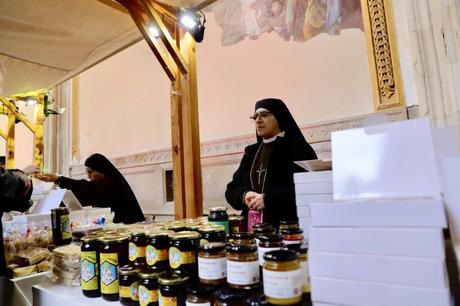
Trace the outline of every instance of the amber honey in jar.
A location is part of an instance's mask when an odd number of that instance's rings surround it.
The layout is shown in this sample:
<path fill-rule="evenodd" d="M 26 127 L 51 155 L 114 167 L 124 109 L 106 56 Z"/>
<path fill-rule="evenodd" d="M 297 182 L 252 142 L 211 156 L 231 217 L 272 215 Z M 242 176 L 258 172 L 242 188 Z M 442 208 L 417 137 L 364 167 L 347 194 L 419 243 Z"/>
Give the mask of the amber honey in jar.
<path fill-rule="evenodd" d="M 166 306 L 186 306 L 186 288 L 190 280 L 189 276 L 184 273 L 180 271 L 174 272 L 164 272 L 160 274 L 158 279 L 159 285 L 159 305 Z"/>
<path fill-rule="evenodd" d="M 230 287 L 241 289 L 251 289 L 257 287 L 260 279 L 258 257 L 257 250 L 257 246 L 253 245 L 239 245 L 231 244 L 227 246 L 227 282 Z"/>
<path fill-rule="evenodd" d="M 293 305 L 301 302 L 302 296 L 301 271 L 297 252 L 290 250 L 276 250 L 265 253 L 264 258 L 265 262 L 263 268 L 263 279 L 264 293 L 268 302 L 268 303 L 276 305 Z"/>
<path fill-rule="evenodd" d="M 204 284 L 212 285 L 216 285 L 225 284 L 227 272 L 226 245 L 221 242 L 216 242 L 202 245 L 201 244 L 198 259 L 198 274 L 200 282 Z"/>
<path fill-rule="evenodd" d="M 180 232 L 170 235 L 170 239 L 169 258 L 170 268 L 174 270 L 179 270 L 183 272 L 187 273 L 191 276 L 195 277 L 197 274 L 197 254 L 199 233 L 195 232 L 187 231 L 183 231 L 185 232 Z"/>
<path fill-rule="evenodd" d="M 158 271 L 164 271 L 169 269 L 169 235 L 175 232 L 170 231 L 158 231 L 156 232 L 149 232 L 147 235 L 146 258 L 146 261 L 149 268 L 154 268 Z"/>
<path fill-rule="evenodd" d="M 129 265 L 125 265 L 119 269 L 119 300 L 121 304 L 128 306 L 135 306 L 139 305 L 138 288 L 138 277 L 139 269 L 134 268 L 134 267 Z"/>
<path fill-rule="evenodd" d="M 283 241 L 284 237 L 282 235 L 276 234 L 269 234 L 265 235 L 262 235 L 258 237 L 259 241 L 258 251 L 259 265 L 263 267 L 264 261 L 263 257 L 266 252 L 267 252 L 281 249 L 284 245 Z"/>
<path fill-rule="evenodd" d="M 80 263 L 81 279 L 81 285 L 83 294 L 87 297 L 97 297 L 101 296 L 100 285 L 99 262 L 99 243 L 97 235 L 89 235 L 81 238 L 81 243 Z"/>
<path fill-rule="evenodd" d="M 200 237 L 200 245 L 201 245 L 212 242 L 221 242 L 225 243 L 226 241 L 226 235 L 225 230 L 223 226 L 213 225 L 209 225 L 205 226 L 201 226 L 199 229 Z"/>
<path fill-rule="evenodd" d="M 124 256 L 123 254 L 127 254 L 127 250 L 124 249 L 125 245 L 124 244 L 126 237 L 122 236 L 106 236 L 99 239 L 100 245 L 100 285 L 102 296 L 105 300 L 112 301 L 117 301 L 119 298 L 119 284 L 118 271 L 120 264 L 120 258 Z"/>
<path fill-rule="evenodd" d="M 247 224 L 246 219 L 244 216 L 238 215 L 231 215 L 233 216 L 229 216 L 229 228 L 230 234 L 232 234 L 238 232 L 243 232 L 247 231 L 246 227 Z"/>
<path fill-rule="evenodd" d="M 137 230 L 132 232 L 130 237 L 128 250 L 129 258 L 130 265 L 132 265 L 141 269 L 146 265 L 146 252 L 147 238 L 145 232 Z"/>
<path fill-rule="evenodd" d="M 159 288 L 158 281 L 159 273 L 151 271 L 144 271 L 139 274 L 139 288 L 138 292 L 139 298 L 139 305 L 144 306 L 158 306 L 159 300 Z"/>
<path fill-rule="evenodd" d="M 72 239 L 72 233 L 70 223 L 70 217 L 68 208 L 64 207 L 58 207 L 60 208 L 51 209 L 51 216 L 53 243 L 55 246 L 59 246 L 63 245 L 70 244 Z"/>
<path fill-rule="evenodd" d="M 256 242 L 254 233 L 250 232 L 236 232 L 231 235 L 229 241 L 227 241 L 231 244 L 236 244 L 238 245 L 243 244 L 247 244 L 249 245 L 254 244 L 255 246 Z"/>
<path fill-rule="evenodd" d="M 225 207 L 214 207 L 210 209 L 208 219 L 209 223 L 222 226 L 224 227 L 226 234 L 229 234 L 229 218 L 227 212 L 227 208 Z"/>
<path fill-rule="evenodd" d="M 294 244 L 301 244 L 304 238 L 303 231 L 302 229 L 298 228 L 288 228 L 281 231 L 280 232 L 284 237 L 283 241 L 285 245 Z"/>

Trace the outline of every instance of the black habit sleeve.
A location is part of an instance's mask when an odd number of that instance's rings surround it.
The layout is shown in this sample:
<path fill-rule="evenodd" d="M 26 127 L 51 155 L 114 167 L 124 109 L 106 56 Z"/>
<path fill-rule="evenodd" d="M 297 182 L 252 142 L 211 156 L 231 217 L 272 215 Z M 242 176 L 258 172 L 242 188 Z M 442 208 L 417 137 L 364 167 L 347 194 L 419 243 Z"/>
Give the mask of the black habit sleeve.
<path fill-rule="evenodd" d="M 100 207 L 110 207 L 113 200 L 113 193 L 116 189 L 113 185 L 111 180 L 107 178 L 102 179 L 93 181 L 81 180 L 77 180 L 61 176 L 59 179 L 59 187 L 64 189 L 68 189 L 72 191 L 83 206 L 87 206 L 92 205 Z"/>
<path fill-rule="evenodd" d="M 234 174 L 232 181 L 228 184 L 226 189 L 225 196 L 227 201 L 234 209 L 239 210 L 245 210 L 248 208 L 244 203 L 244 194 L 248 191 L 252 190 L 249 177 L 250 169 L 252 164 L 253 156 L 251 156 L 250 151 L 251 146 L 245 148 L 245 152 L 241 161 L 239 167 Z"/>

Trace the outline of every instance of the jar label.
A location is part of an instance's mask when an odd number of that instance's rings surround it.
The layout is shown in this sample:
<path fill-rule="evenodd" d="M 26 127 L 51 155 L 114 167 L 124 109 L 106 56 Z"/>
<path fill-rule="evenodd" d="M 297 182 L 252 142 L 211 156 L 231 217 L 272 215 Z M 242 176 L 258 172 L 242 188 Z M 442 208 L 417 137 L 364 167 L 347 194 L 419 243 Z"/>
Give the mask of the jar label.
<path fill-rule="evenodd" d="M 135 243 L 131 242 L 129 242 L 129 260 L 132 262 L 139 258 L 145 257 L 146 253 L 146 248 L 144 247 L 137 247 Z"/>
<path fill-rule="evenodd" d="M 310 279 L 309 272 L 308 261 L 300 261 L 301 275 L 302 287 L 302 291 L 305 293 L 310 293 L 311 289 L 310 288 Z"/>
<path fill-rule="evenodd" d="M 208 258 L 198 257 L 198 273 L 200 279 L 209 280 L 218 280 L 226 278 L 227 274 L 227 261 L 226 257 L 214 258 Z"/>
<path fill-rule="evenodd" d="M 263 260 L 263 255 L 267 252 L 275 250 L 279 250 L 281 248 L 279 247 L 268 248 L 260 247 L 259 245 L 258 250 L 258 257 L 259 265 L 262 266 L 265 262 L 264 258 Z"/>
<path fill-rule="evenodd" d="M 83 290 L 96 290 L 99 288 L 98 277 L 98 267 L 96 251 L 85 251 L 80 254 L 81 260 L 80 264 L 81 268 L 81 285 Z"/>
<path fill-rule="evenodd" d="M 300 268 L 292 271 L 273 271 L 263 268 L 263 280 L 264 294 L 269 297 L 273 298 L 282 299 L 287 299 L 294 298 L 298 297 L 302 295 L 301 270 Z"/>
<path fill-rule="evenodd" d="M 209 306 L 211 305 L 210 302 L 200 303 L 193 303 L 186 301 L 186 306 Z"/>
<path fill-rule="evenodd" d="M 283 243 L 286 245 L 297 244 L 301 244 L 302 240 L 283 240 Z"/>
<path fill-rule="evenodd" d="M 149 303 L 153 303 L 158 302 L 159 299 L 158 294 L 158 290 L 150 290 L 144 286 L 143 285 L 139 285 L 138 293 L 138 297 L 139 303 L 141 306 L 145 306 L 149 304 Z"/>
<path fill-rule="evenodd" d="M 168 249 L 157 249 L 151 245 L 146 246 L 146 260 L 148 265 L 151 266 L 155 264 L 159 261 L 164 261 L 168 260 Z"/>
<path fill-rule="evenodd" d="M 259 265 L 257 260 L 253 261 L 245 262 L 232 261 L 227 259 L 227 282 L 231 284 L 240 285 L 250 285 L 255 284 L 259 282 Z"/>
<path fill-rule="evenodd" d="M 101 283 L 100 281 L 101 287 L 101 292 L 104 294 L 115 294 L 119 292 L 118 267 L 118 253 L 100 253 L 100 265 Z"/>
<path fill-rule="evenodd" d="M 226 234 L 229 234 L 229 222 L 227 221 L 209 221 L 209 223 L 210 223 L 222 226 L 224 227 Z"/>
<path fill-rule="evenodd" d="M 139 300 L 138 291 L 138 281 L 136 281 L 132 283 L 130 287 L 130 296 L 133 301 L 137 301 Z"/>
<path fill-rule="evenodd" d="M 161 293 L 160 292 L 159 299 L 159 306 L 177 306 L 177 298 L 175 297 L 166 297 L 161 295 Z"/>
<path fill-rule="evenodd" d="M 60 216 L 60 225 L 62 237 L 62 240 L 70 239 L 72 238 L 72 234 L 70 224 L 70 219 L 69 214 L 65 214 Z"/>
<path fill-rule="evenodd" d="M 119 296 L 122 298 L 131 298 L 130 287 L 124 286 L 120 286 L 119 289 Z"/>
<path fill-rule="evenodd" d="M 170 267 L 174 269 L 176 269 L 182 265 L 183 264 L 189 264 L 194 263 L 196 262 L 195 251 L 190 251 L 182 252 L 178 249 L 175 247 L 171 247 L 169 250 L 169 257 Z"/>

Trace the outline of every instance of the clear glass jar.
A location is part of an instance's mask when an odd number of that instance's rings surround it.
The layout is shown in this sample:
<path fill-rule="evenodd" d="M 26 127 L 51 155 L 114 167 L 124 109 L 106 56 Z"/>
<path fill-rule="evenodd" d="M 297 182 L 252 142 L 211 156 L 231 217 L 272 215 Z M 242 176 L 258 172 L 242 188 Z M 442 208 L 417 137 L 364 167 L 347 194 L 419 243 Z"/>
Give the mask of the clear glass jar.
<path fill-rule="evenodd" d="M 232 244 L 227 246 L 227 282 L 230 287 L 238 289 L 252 289 L 257 287 L 260 279 L 257 249 L 256 245 L 236 245 Z"/>
<path fill-rule="evenodd" d="M 158 279 L 159 285 L 159 305 L 166 306 L 186 306 L 186 287 L 190 279 L 185 273 L 178 271 L 175 272 L 164 272 L 160 274 Z"/>
<path fill-rule="evenodd" d="M 134 267 L 129 265 L 125 265 L 119 269 L 119 300 L 121 304 L 128 306 L 135 306 L 139 304 L 138 289 L 138 276 L 139 270 L 134 268 Z"/>
<path fill-rule="evenodd" d="M 141 269 L 146 265 L 146 248 L 147 240 L 146 235 L 144 231 L 132 231 L 129 243 L 129 252 L 128 250 L 130 265 L 132 265 Z"/>
<path fill-rule="evenodd" d="M 255 237 L 254 233 L 250 232 L 236 232 L 231 235 L 229 240 L 228 243 L 233 244 L 239 245 L 242 244 L 255 245 L 256 243 Z"/>
<path fill-rule="evenodd" d="M 279 224 L 279 230 L 281 231 L 290 228 L 299 228 L 298 222 L 297 220 L 295 221 L 292 220 L 288 221 L 280 221 Z"/>
<path fill-rule="evenodd" d="M 147 235 L 146 258 L 146 262 L 150 270 L 151 269 L 155 269 L 159 271 L 166 271 L 169 267 L 169 235 L 175 232 L 169 231 L 158 231 L 154 232 L 149 232 Z"/>
<path fill-rule="evenodd" d="M 213 285 L 218 285 L 226 283 L 227 269 L 226 244 L 219 242 L 215 243 L 210 243 L 202 245 L 201 244 L 198 259 L 198 274 L 200 282 L 204 284 Z"/>
<path fill-rule="evenodd" d="M 212 242 L 220 242 L 225 243 L 226 241 L 226 235 L 225 230 L 223 226 L 215 225 L 205 225 L 207 226 L 202 226 L 199 228 L 200 238 L 200 245 L 201 245 Z"/>
<path fill-rule="evenodd" d="M 277 234 L 269 234 L 265 235 L 262 235 L 258 237 L 259 241 L 258 251 L 259 265 L 262 267 L 265 261 L 263 257 L 265 253 L 270 251 L 277 250 L 281 249 L 284 245 L 283 241 L 284 237 L 281 235 Z"/>
<path fill-rule="evenodd" d="M 158 281 L 159 273 L 154 272 L 150 271 L 144 271 L 139 274 L 139 288 L 138 292 L 139 300 L 139 304 L 142 306 L 158 306 L 159 298 L 159 288 Z"/>
<path fill-rule="evenodd" d="M 209 223 L 219 225 L 224 227 L 226 234 L 229 234 L 229 218 L 227 212 L 227 208 L 225 207 L 212 207 L 214 208 L 210 208 L 208 219 Z"/>
<path fill-rule="evenodd" d="M 268 302 L 268 303 L 276 305 L 293 305 L 301 302 L 302 296 L 301 271 L 297 253 L 291 250 L 276 250 L 265 253 L 264 258 L 265 262 L 263 268 L 263 277 L 264 293 Z"/>
<path fill-rule="evenodd" d="M 195 232 L 187 231 L 183 231 L 170 235 L 170 239 L 169 258 L 170 268 L 174 270 L 179 270 L 188 274 L 193 277 L 197 277 L 197 257 L 198 243 L 199 233 Z"/>
<path fill-rule="evenodd" d="M 100 237 L 96 235 L 89 235 L 82 238 L 81 251 L 80 257 L 81 285 L 83 294 L 87 297 L 100 297 L 101 295 L 100 287 L 99 258 L 99 247 L 100 249 L 98 238 Z"/>
<path fill-rule="evenodd" d="M 243 232 L 247 231 L 247 224 L 246 219 L 244 216 L 238 215 L 232 215 L 234 216 L 229 216 L 229 228 L 230 234 L 232 234 L 238 232 Z"/>
<path fill-rule="evenodd" d="M 288 228 L 279 232 L 284 236 L 284 241 L 283 241 L 285 245 L 294 244 L 300 244 L 302 243 L 304 238 L 303 231 L 302 229 L 298 228 Z"/>

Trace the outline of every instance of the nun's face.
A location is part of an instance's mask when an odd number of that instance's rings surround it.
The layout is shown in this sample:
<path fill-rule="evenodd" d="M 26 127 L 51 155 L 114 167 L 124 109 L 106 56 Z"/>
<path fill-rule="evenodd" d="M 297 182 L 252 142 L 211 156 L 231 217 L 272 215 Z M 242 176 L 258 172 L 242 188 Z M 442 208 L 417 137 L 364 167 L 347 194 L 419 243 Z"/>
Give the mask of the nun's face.
<path fill-rule="evenodd" d="M 256 131 L 257 135 L 265 139 L 271 138 L 275 136 L 281 132 L 279 127 L 278 122 L 274 115 L 266 109 L 258 109 L 253 116 L 255 121 Z"/>
<path fill-rule="evenodd" d="M 86 170 L 87 175 L 90 181 L 94 181 L 100 179 L 104 177 L 104 174 L 87 167 Z"/>

